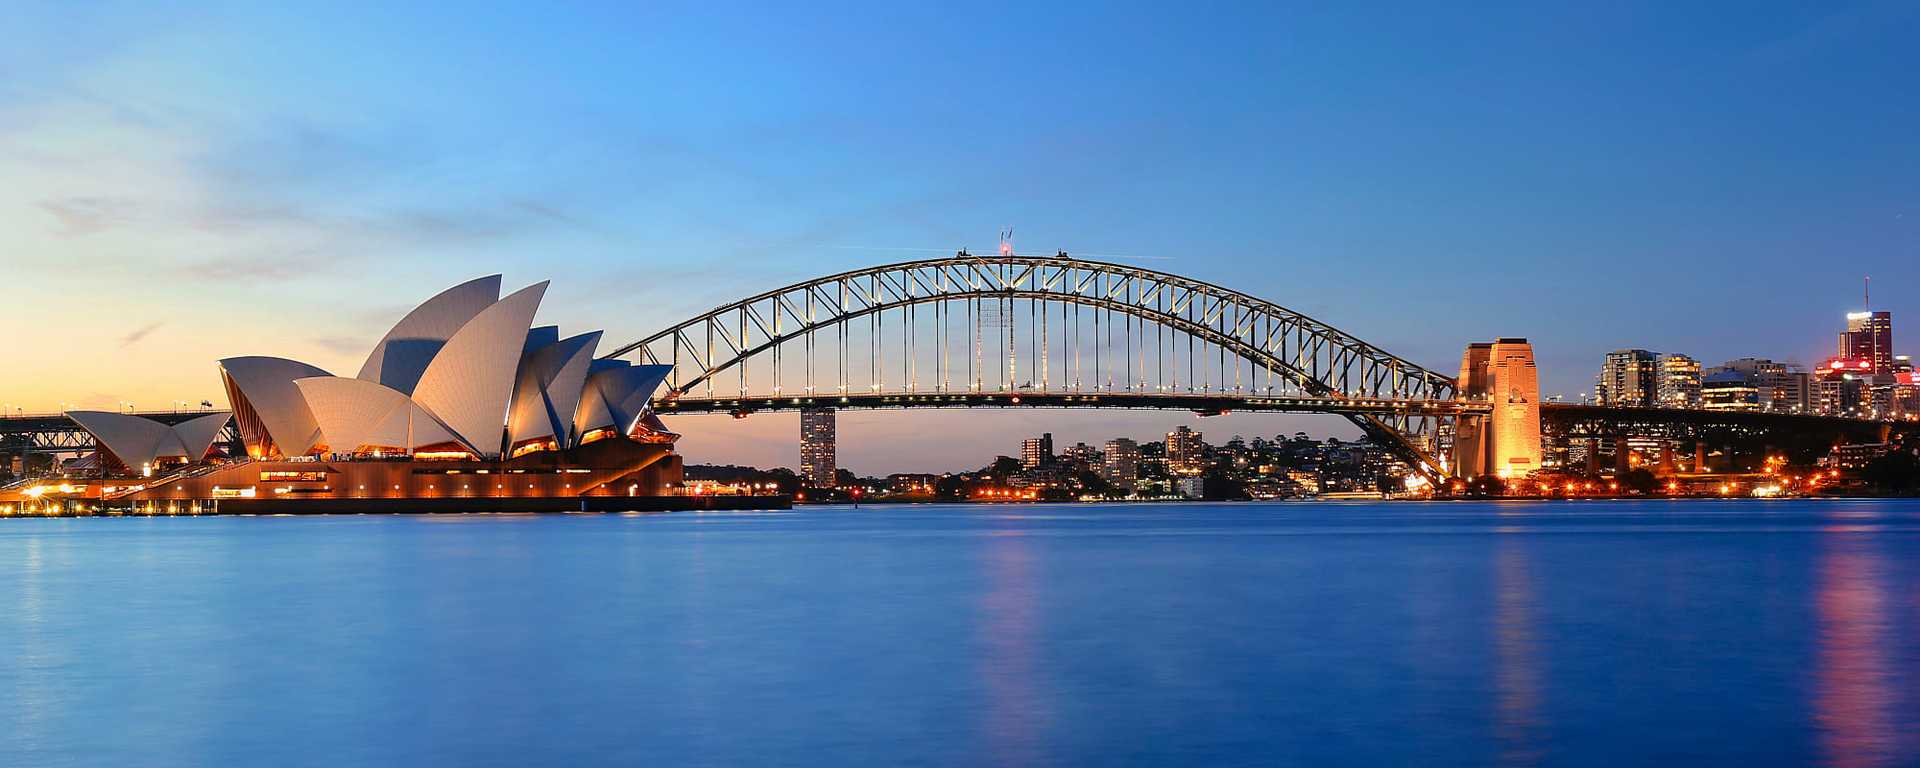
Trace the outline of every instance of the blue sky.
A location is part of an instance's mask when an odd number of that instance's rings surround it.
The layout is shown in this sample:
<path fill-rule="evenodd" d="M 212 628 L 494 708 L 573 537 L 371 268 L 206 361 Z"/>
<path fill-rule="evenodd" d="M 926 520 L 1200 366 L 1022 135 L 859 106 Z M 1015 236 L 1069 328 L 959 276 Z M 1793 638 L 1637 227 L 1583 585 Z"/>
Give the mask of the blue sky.
<path fill-rule="evenodd" d="M 852 5 L 564 4 L 395 8 L 343 3 L 173 7 L 80 3 L 12 6 L 0 68 L 0 260 L 8 279 L 50 289 L 10 293 L 10 309 L 37 321 L 11 344 L 20 375 L 0 379 L 0 398 L 30 408 L 219 397 L 211 361 L 234 353 L 278 353 L 347 372 L 406 306 L 467 277 L 501 270 L 511 286 L 556 278 L 541 319 L 626 340 L 756 289 L 941 248 L 990 248 L 1000 227 L 1016 226 L 1022 250 L 1118 254 L 1269 298 L 1444 371 L 1467 341 L 1508 334 L 1533 338 L 1549 391 L 1586 390 L 1603 351 L 1631 345 L 1719 360 L 1748 354 L 1811 362 L 1827 351 L 1866 274 L 1875 277 L 1875 305 L 1912 319 L 1920 222 L 1919 6 L 1909 3 L 1751 3 L 1214 5 L 1197 11 L 1166 4 Z M 848 415 L 846 462 L 863 472 L 966 466 L 1044 426 L 1071 440 L 1154 433 L 1193 419 L 1169 414 Z M 781 416 L 687 427 L 691 459 L 792 463 L 792 423 Z M 1211 434 L 1339 431 L 1338 421 L 1235 417 L 1197 422 Z M 955 436 L 942 446 L 913 446 L 930 424 Z"/>

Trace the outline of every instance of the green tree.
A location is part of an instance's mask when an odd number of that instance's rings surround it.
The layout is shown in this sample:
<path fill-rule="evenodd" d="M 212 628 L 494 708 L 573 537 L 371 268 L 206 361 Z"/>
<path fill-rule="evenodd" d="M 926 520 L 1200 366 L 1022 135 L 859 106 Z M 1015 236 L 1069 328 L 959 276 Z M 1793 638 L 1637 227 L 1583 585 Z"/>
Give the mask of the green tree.
<path fill-rule="evenodd" d="M 982 469 L 982 473 L 1002 478 L 1018 473 L 1023 469 L 1019 460 L 1008 456 L 997 456 L 989 465 Z"/>
<path fill-rule="evenodd" d="M 1622 488 L 1631 492 L 1642 494 L 1651 494 L 1659 488 L 1659 480 L 1652 472 L 1644 468 L 1633 468 L 1624 473 L 1618 478 Z"/>
<path fill-rule="evenodd" d="M 1506 485 L 1502 478 L 1492 475 L 1481 475 L 1468 483 L 1468 494 L 1473 496 L 1490 497 L 1504 496 Z"/>
<path fill-rule="evenodd" d="M 1871 461 L 1861 471 L 1862 478 L 1867 484 L 1884 493 L 1910 495 L 1920 491 L 1920 458 L 1916 457 L 1913 449 L 1903 447 Z"/>

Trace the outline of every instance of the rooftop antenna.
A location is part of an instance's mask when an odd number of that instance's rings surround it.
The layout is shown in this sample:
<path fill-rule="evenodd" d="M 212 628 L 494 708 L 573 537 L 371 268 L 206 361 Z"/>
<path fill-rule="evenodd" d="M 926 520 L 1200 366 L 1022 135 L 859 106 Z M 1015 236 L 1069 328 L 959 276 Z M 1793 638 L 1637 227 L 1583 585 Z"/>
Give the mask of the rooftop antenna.
<path fill-rule="evenodd" d="M 1865 310 L 1871 313 L 1870 288 L 1870 276 L 1863 276 L 1863 300 L 1865 304 Z"/>
<path fill-rule="evenodd" d="M 1008 227 L 1000 233 L 1000 237 L 999 252 L 1002 257 L 1008 257 L 1013 255 L 1013 235 L 1014 231 L 1012 227 Z"/>

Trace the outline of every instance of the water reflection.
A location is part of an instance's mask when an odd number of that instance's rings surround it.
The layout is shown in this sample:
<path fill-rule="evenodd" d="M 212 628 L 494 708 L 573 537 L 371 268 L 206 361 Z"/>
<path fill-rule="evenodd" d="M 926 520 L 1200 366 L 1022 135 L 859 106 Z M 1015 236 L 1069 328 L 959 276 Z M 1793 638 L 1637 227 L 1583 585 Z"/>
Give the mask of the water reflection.
<path fill-rule="evenodd" d="M 985 717 L 988 762 L 999 765 L 1034 765 L 1042 762 L 1041 732 L 1045 717 L 1035 677 L 1039 671 L 1036 646 L 1039 618 L 1034 583 L 1034 563 L 1029 541 L 1015 533 L 990 536 L 986 544 L 986 571 L 988 588 L 982 599 L 984 646 L 988 655 L 982 660 L 987 709 Z"/>
<path fill-rule="evenodd" d="M 1871 535 L 1845 530 L 1827 529 L 1815 598 L 1818 623 L 1817 683 L 1814 693 L 1814 715 L 1826 764 L 1847 768 L 1892 765 L 1896 756 L 1895 697 L 1888 649 L 1887 598 L 1884 587 L 1885 563 Z"/>
<path fill-rule="evenodd" d="M 1529 560 L 1523 543 L 1503 536 L 1496 545 L 1495 672 L 1497 714 L 1494 726 L 1501 765 L 1536 765 L 1543 758 L 1542 739 L 1545 724 L 1542 714 L 1542 652 L 1535 628 L 1537 606 Z"/>

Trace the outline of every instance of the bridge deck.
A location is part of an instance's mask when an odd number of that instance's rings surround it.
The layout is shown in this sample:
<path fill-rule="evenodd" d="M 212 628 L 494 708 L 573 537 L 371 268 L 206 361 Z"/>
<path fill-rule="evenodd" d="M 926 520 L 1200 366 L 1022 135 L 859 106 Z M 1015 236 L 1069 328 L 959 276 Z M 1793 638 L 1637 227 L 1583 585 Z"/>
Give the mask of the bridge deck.
<path fill-rule="evenodd" d="M 1449 400 L 1422 401 L 1296 396 L 1265 397 L 1214 393 L 1129 393 L 1125 392 L 1071 393 L 1036 391 L 976 393 L 892 393 L 805 395 L 801 396 L 685 397 L 656 400 L 654 407 L 659 414 L 723 412 L 741 414 L 756 412 L 821 408 L 858 409 L 931 408 L 1088 408 L 1181 410 L 1210 414 L 1238 411 L 1377 415 L 1445 416 L 1488 413 L 1490 406 L 1486 403 Z"/>

